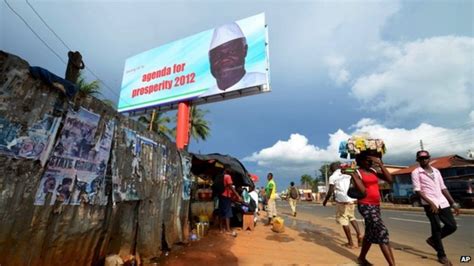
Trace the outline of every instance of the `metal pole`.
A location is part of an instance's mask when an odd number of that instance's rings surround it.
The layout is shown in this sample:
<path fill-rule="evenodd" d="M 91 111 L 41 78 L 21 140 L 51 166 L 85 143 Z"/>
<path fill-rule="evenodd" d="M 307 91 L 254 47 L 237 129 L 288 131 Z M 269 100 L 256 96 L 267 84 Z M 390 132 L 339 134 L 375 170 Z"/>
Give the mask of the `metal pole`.
<path fill-rule="evenodd" d="M 189 102 L 181 102 L 178 104 L 177 123 L 176 143 L 178 150 L 183 150 L 187 143 L 188 143 L 189 133 Z"/>
<path fill-rule="evenodd" d="M 326 193 L 328 192 L 328 166 L 329 165 L 325 164 L 325 179 Z"/>

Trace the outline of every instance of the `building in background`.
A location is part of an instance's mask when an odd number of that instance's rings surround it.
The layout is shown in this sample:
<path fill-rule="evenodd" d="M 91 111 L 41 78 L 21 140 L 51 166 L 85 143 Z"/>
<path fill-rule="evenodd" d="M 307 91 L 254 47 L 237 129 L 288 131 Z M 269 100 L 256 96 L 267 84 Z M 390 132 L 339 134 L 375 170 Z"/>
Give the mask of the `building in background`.
<path fill-rule="evenodd" d="M 474 160 L 466 159 L 458 155 L 450 155 L 441 157 L 432 158 L 430 164 L 434 167 L 440 170 L 446 184 L 454 199 L 463 205 L 468 206 L 472 205 L 472 200 L 473 196 L 472 191 L 472 185 L 474 178 Z M 398 203 L 410 203 L 414 205 L 419 205 L 418 199 L 413 192 L 413 188 L 411 180 L 411 172 L 418 166 L 418 162 L 406 168 L 391 172 L 394 178 L 393 189 L 393 202 Z"/>

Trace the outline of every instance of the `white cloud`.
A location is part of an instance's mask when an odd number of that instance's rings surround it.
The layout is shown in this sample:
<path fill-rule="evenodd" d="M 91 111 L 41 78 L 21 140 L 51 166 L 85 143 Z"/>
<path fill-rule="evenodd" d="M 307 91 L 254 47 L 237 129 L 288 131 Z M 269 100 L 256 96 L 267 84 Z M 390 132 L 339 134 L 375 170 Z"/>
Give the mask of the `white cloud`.
<path fill-rule="evenodd" d="M 389 119 L 400 121 L 408 118 L 412 119 L 421 116 L 423 120 L 430 118 L 431 123 L 445 124 L 453 121 L 447 121 L 447 117 L 454 118 L 459 122 L 465 122 L 474 103 L 474 97 L 472 92 L 474 88 L 474 72 L 472 60 L 474 56 L 474 38 L 450 36 L 444 36 L 425 39 L 399 45 L 385 43 L 377 47 L 377 51 L 383 59 L 374 72 L 357 78 L 352 88 L 352 94 L 366 106 L 373 110 L 385 111 Z M 445 121 L 436 120 L 437 116 Z"/>
<path fill-rule="evenodd" d="M 328 67 L 329 75 L 331 79 L 335 82 L 337 86 L 340 86 L 344 84 L 349 81 L 350 75 L 349 71 L 346 69 L 345 64 L 345 58 L 341 56 L 329 56 L 325 58 L 325 62 Z"/>
<path fill-rule="evenodd" d="M 394 163 L 403 163 L 407 165 L 414 163 L 414 155 L 419 148 L 420 140 L 423 140 L 424 148 L 430 151 L 433 156 L 441 156 L 451 154 L 458 154 L 461 156 L 465 156 L 468 149 L 474 150 L 474 127 L 451 129 L 439 127 L 424 123 L 414 128 L 409 129 L 401 128 L 388 128 L 369 118 L 364 118 L 352 126 L 353 130 L 347 133 L 340 129 L 329 135 L 327 147 L 322 148 L 312 145 L 305 136 L 296 133 L 292 134 L 288 140 L 281 140 L 276 142 L 273 146 L 265 148 L 243 159 L 243 161 L 254 162 L 259 166 L 275 171 L 283 171 L 285 175 L 300 176 L 305 173 L 312 173 L 317 170 L 322 162 L 340 160 L 338 152 L 339 144 L 342 140 L 346 140 L 352 135 L 356 134 L 369 133 L 371 137 L 384 139 L 388 150 L 384 160 L 387 164 Z"/>
<path fill-rule="evenodd" d="M 324 149 L 320 148 L 309 143 L 306 137 L 298 133 L 292 134 L 288 140 L 279 140 L 271 147 L 265 148 L 243 159 L 243 161 L 256 162 L 257 165 L 269 168 L 276 168 L 280 170 L 299 169 L 313 169 L 315 164 L 316 164 L 320 161 L 328 161 L 335 160 L 339 157 L 337 153 L 339 142 L 350 137 L 341 130 L 339 130 L 334 133 L 329 135 L 330 144 Z"/>

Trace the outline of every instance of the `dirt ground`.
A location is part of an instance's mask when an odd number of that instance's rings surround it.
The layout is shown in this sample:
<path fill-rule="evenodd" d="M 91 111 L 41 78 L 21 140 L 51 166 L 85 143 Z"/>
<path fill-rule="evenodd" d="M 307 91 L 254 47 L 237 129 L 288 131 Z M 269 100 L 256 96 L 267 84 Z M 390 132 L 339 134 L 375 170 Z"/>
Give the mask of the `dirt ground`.
<path fill-rule="evenodd" d="M 170 254 L 159 261 L 159 265 L 283 265 L 357 265 L 355 261 L 360 249 L 349 249 L 343 246 L 345 238 L 341 229 L 331 221 L 326 224 L 312 221 L 310 217 L 301 216 L 293 217 L 284 212 L 280 215 L 285 219 L 285 230 L 282 234 L 273 232 L 269 226 L 264 226 L 263 222 L 265 219 L 263 214 L 253 231 L 244 231 L 234 228 L 237 232 L 237 237 L 220 233 L 215 229 L 211 229 L 207 236 L 197 241 L 191 242 L 187 245 L 174 247 Z M 394 247 L 394 255 L 396 259 L 397 265 L 440 265 L 435 261 L 435 257 L 428 255 L 422 260 L 418 254 L 407 252 L 399 247 Z M 367 259 L 376 265 L 387 265 L 380 250 L 377 246 L 372 246 Z"/>

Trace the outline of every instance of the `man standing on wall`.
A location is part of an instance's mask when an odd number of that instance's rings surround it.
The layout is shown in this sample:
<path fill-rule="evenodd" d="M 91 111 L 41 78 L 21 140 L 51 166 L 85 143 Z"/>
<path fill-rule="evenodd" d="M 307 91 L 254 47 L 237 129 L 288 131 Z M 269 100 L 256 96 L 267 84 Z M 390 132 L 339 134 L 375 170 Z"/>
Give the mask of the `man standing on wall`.
<path fill-rule="evenodd" d="M 277 216 L 276 203 L 276 192 L 277 190 L 276 185 L 273 179 L 273 175 L 272 173 L 268 173 L 267 178 L 268 182 L 265 189 L 265 194 L 267 199 L 267 203 L 268 225 L 272 224 L 272 219 L 276 217 Z"/>
<path fill-rule="evenodd" d="M 290 186 L 288 189 L 289 199 L 289 203 L 292 210 L 293 216 L 296 217 L 296 205 L 297 201 L 300 197 L 298 190 L 294 185 L 294 182 L 292 182 L 291 181 Z"/>
<path fill-rule="evenodd" d="M 456 231 L 457 227 L 456 222 L 451 211 L 450 206 L 454 208 L 455 215 L 459 215 L 459 204 L 455 203 L 444 183 L 443 178 L 439 170 L 429 165 L 430 159 L 430 154 L 426 150 L 421 150 L 416 153 L 416 159 L 419 165 L 411 174 L 414 191 L 420 198 L 426 214 L 430 222 L 432 235 L 425 242 L 437 251 L 438 261 L 445 265 L 452 265 L 445 253 L 442 241 L 442 239 Z M 442 228 L 440 222 L 443 222 L 444 226 Z"/>

